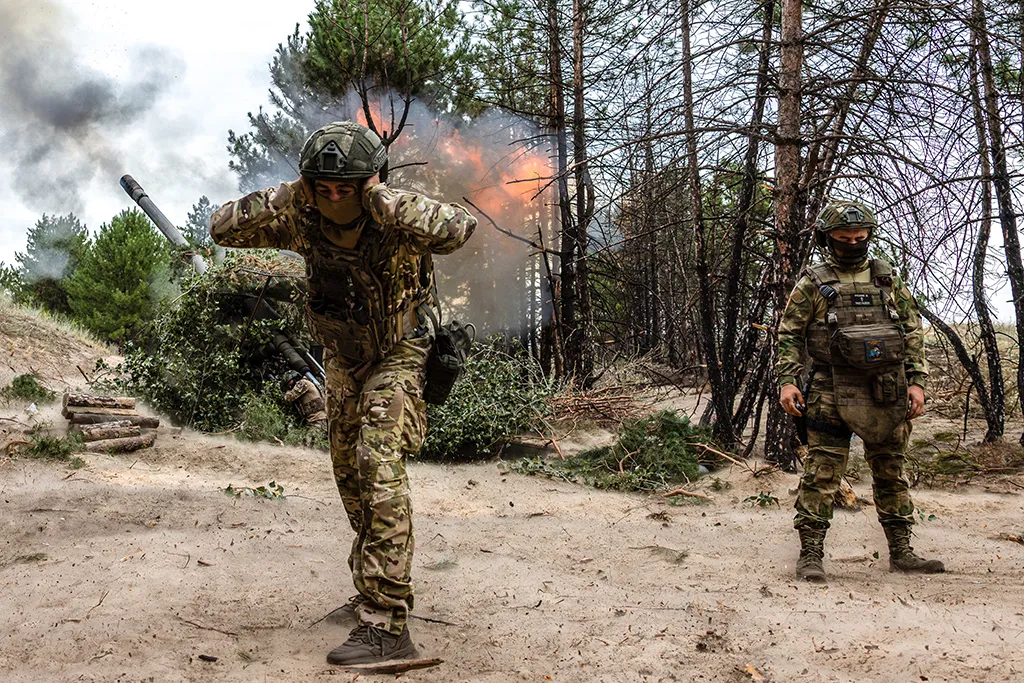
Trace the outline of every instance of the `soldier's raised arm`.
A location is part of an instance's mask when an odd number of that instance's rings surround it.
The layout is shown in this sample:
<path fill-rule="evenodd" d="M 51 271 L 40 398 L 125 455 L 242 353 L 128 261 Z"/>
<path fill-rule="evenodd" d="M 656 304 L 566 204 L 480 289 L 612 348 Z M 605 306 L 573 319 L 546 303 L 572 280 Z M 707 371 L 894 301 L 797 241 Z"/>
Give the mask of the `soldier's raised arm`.
<path fill-rule="evenodd" d="M 364 201 L 370 210 L 375 221 L 383 225 L 393 226 L 412 234 L 425 251 L 440 254 L 452 253 L 463 245 L 473 233 L 478 222 L 467 209 L 456 203 L 441 202 L 413 192 L 391 188 L 384 184 L 376 184 L 366 188 Z"/>
<path fill-rule="evenodd" d="M 924 339 L 924 332 L 916 302 L 906 285 L 898 275 L 894 272 L 892 294 L 899 317 L 905 333 L 905 357 L 904 364 L 908 385 L 920 387 L 927 391 L 928 369 Z"/>
<path fill-rule="evenodd" d="M 286 249 L 298 251 L 300 247 L 300 233 L 299 224 L 301 207 L 310 202 L 302 180 L 282 183 L 279 187 L 259 190 L 222 206 L 211 216 L 210 233 L 213 240 L 218 245 L 237 248 L 269 248 Z"/>

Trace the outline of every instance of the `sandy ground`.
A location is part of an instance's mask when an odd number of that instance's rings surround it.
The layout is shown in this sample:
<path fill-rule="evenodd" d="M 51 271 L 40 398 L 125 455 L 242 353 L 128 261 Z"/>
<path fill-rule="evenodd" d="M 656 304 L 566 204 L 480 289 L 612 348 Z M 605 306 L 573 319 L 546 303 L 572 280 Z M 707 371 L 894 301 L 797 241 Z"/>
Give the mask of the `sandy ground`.
<path fill-rule="evenodd" d="M 919 507 L 936 518 L 918 525 L 917 549 L 946 560 L 951 572 L 929 578 L 889 573 L 884 538 L 871 509 L 838 513 L 826 555 L 831 582 L 825 587 L 799 583 L 792 576 L 798 541 L 790 525 L 794 474 L 755 479 L 739 468 L 717 475 L 732 486 L 701 505 L 672 506 L 657 497 L 596 492 L 567 483 L 503 473 L 499 463 L 452 466 L 414 464 L 411 469 L 417 518 L 415 638 L 423 654 L 445 660 L 436 668 L 402 674 L 408 681 L 748 681 L 1018 681 L 1024 679 L 1024 546 L 997 537 L 1022 531 L 1024 498 L 978 490 L 915 492 Z M 351 536 L 323 452 L 255 445 L 162 429 L 157 447 L 140 455 L 87 455 L 83 470 L 24 460 L 0 459 L 0 679 L 7 681 L 161 681 L 354 680 L 358 675 L 325 665 L 325 653 L 345 639 L 349 625 L 319 620 L 353 593 L 345 561 Z M 221 491 L 227 485 L 255 487 L 273 480 L 284 486 L 285 500 L 231 498 Z M 742 502 L 759 491 L 773 491 L 782 506 L 763 509 Z M 359 680 L 392 680 L 360 673 Z"/>
<path fill-rule="evenodd" d="M 914 493 L 926 519 L 917 526 L 917 549 L 945 560 L 950 572 L 930 578 L 888 573 L 885 542 L 871 507 L 837 514 L 826 557 L 831 579 L 827 587 L 799 583 L 792 578 L 798 543 L 791 524 L 795 474 L 755 478 L 740 467 L 714 474 L 724 488 L 699 505 L 672 506 L 659 497 L 598 492 L 564 482 L 503 473 L 501 462 L 453 466 L 411 465 L 418 542 L 414 577 L 418 591 L 412 633 L 423 654 L 445 660 L 436 668 L 402 674 L 408 681 L 1024 681 L 1024 546 L 1003 537 L 1024 533 L 1024 481 Z M 0 456 L 0 681 L 385 681 L 395 676 L 355 674 L 326 665 L 325 653 L 343 641 L 352 625 L 322 618 L 353 594 L 346 558 L 351 537 L 324 452 L 255 445 L 162 427 L 154 449 L 125 456 L 84 454 L 85 468 Z M 81 373 L 111 351 L 59 332 L 41 321 L 7 311 L 0 319 L 0 345 L 7 351 L 0 382 L 33 369 L 56 389 L 81 387 Z M 0 406 L 0 437 L 17 439 L 23 423 L 61 421 L 54 406 L 28 416 L 21 406 Z M 285 499 L 229 498 L 223 488 L 266 485 L 278 481 Z M 781 505 L 763 509 L 743 502 L 762 491 L 777 496 Z M 856 490 L 870 498 L 869 485 L 863 480 Z M 583 434 L 574 438 L 576 448 L 594 436 Z M 693 408 L 685 396 L 672 407 Z"/>

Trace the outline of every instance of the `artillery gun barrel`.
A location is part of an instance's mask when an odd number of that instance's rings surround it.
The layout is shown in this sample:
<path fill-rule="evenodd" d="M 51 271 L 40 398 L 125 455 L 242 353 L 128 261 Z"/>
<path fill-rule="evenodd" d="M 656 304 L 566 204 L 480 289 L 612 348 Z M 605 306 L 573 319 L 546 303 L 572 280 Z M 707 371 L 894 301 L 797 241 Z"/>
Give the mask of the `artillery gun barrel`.
<path fill-rule="evenodd" d="M 131 175 L 125 174 L 120 180 L 120 184 L 125 191 L 140 207 L 172 244 L 178 247 L 189 247 L 188 243 L 176 227 L 153 202 L 142 187 Z M 200 275 L 206 272 L 208 266 L 199 254 L 193 253 L 191 257 L 191 262 L 194 269 Z"/>

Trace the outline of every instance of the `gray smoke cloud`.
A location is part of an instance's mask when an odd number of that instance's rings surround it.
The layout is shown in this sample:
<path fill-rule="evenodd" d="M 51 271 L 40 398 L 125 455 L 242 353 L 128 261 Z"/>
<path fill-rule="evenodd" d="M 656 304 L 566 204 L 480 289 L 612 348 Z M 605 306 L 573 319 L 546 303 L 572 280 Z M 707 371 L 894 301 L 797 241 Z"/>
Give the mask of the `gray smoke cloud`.
<path fill-rule="evenodd" d="M 0 139 L 6 154 L 13 158 L 16 169 L 13 188 L 28 205 L 50 211 L 82 210 L 82 190 L 98 173 L 116 179 L 125 171 L 114 140 L 118 133 L 147 113 L 181 67 L 181 61 L 168 51 L 145 47 L 126 57 L 131 75 L 121 83 L 85 65 L 66 29 L 66 20 L 62 8 L 48 1 L 0 0 L 0 100 L 3 104 L 3 115 L 0 119 Z"/>

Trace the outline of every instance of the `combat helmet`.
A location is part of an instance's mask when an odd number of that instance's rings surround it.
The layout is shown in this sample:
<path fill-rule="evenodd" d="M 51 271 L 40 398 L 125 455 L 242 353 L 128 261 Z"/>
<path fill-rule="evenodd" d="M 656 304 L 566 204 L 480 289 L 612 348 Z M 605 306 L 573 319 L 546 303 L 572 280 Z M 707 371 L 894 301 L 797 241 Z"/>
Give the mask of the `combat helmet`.
<path fill-rule="evenodd" d="M 829 203 L 821 212 L 817 218 L 815 236 L 817 244 L 824 249 L 828 247 L 828 233 L 836 229 L 847 228 L 865 228 L 869 230 L 868 239 L 872 236 L 877 226 L 877 222 L 873 213 L 868 207 L 859 202 L 847 200 L 837 200 Z"/>
<path fill-rule="evenodd" d="M 310 135 L 300 152 L 300 174 L 311 179 L 334 179 L 339 180 L 369 178 L 382 170 L 388 162 L 387 149 L 378 135 L 363 125 L 353 122 L 346 121 L 327 124 Z"/>

